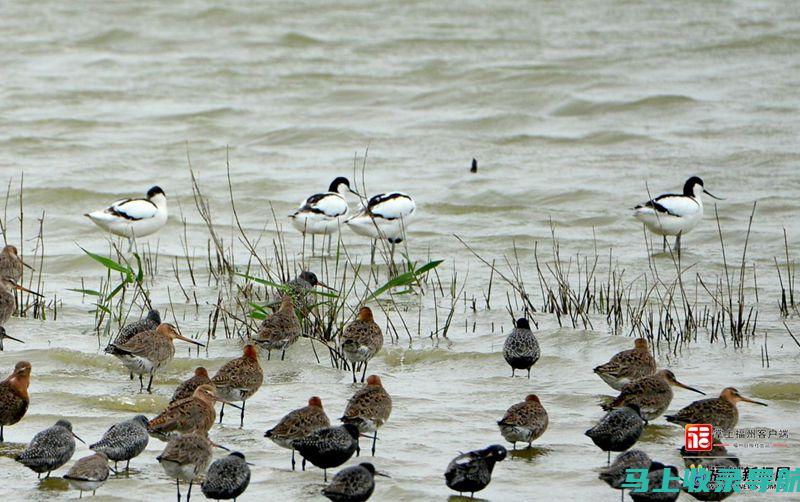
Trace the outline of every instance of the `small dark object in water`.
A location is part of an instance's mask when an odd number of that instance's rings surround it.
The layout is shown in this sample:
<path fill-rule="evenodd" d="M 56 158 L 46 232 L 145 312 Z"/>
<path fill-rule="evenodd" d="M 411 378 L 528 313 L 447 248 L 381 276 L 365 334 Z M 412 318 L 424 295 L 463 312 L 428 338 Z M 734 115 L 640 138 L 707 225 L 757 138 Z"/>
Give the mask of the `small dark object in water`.
<path fill-rule="evenodd" d="M 476 159 L 474 158 L 473 157 L 470 171 L 472 173 L 477 173 L 478 171 L 478 164 Z"/>

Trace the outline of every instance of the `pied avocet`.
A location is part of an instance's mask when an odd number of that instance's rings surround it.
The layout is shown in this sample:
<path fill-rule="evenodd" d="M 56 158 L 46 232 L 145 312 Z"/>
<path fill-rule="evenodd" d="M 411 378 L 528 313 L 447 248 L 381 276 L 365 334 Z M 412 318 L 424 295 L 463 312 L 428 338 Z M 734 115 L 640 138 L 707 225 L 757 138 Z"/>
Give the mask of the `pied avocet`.
<path fill-rule="evenodd" d="M 160 187 L 154 186 L 147 193 L 146 199 L 124 199 L 116 201 L 104 209 L 85 214 L 89 218 L 97 225 L 110 233 L 128 238 L 131 243 L 134 238 L 150 235 L 158 231 L 166 224 L 168 216 L 166 195 Z"/>
<path fill-rule="evenodd" d="M 327 192 L 314 194 L 303 200 L 297 210 L 289 216 L 292 226 L 302 233 L 312 235 L 312 254 L 314 245 L 313 240 L 315 234 L 330 235 L 339 228 L 340 221 L 344 221 L 348 211 L 348 205 L 346 196 L 347 192 L 359 195 L 350 186 L 348 179 L 344 177 L 336 177 L 331 184 Z"/>

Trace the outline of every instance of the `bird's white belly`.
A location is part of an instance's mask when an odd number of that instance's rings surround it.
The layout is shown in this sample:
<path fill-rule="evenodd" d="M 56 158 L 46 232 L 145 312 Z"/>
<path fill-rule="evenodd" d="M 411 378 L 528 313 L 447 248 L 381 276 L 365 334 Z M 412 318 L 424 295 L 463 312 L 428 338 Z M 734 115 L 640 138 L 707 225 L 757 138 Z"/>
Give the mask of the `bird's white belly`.
<path fill-rule="evenodd" d="M 130 371 L 136 374 L 142 375 L 143 374 L 147 374 L 159 368 L 160 366 L 155 364 L 148 359 L 139 356 L 123 355 L 120 358 L 124 366 Z"/>
<path fill-rule="evenodd" d="M 75 489 L 82 491 L 94 491 L 104 484 L 106 480 L 102 481 L 93 481 L 75 480 L 71 479 L 67 482 Z"/>
<path fill-rule="evenodd" d="M 689 215 L 679 217 L 664 213 L 657 212 L 651 208 L 644 207 L 636 210 L 634 214 L 635 218 L 640 221 L 652 232 L 658 235 L 665 235 L 674 236 L 680 233 L 685 234 L 696 226 L 702 218 L 702 209 Z"/>
<path fill-rule="evenodd" d="M 315 213 L 299 213 L 290 218 L 291 223 L 295 229 L 301 232 L 312 234 L 331 234 L 335 232 L 339 229 L 340 221 L 343 221 L 342 216 L 336 217 L 330 217 L 323 214 Z"/>
<path fill-rule="evenodd" d="M 354 217 L 346 222 L 356 234 L 376 239 L 383 237 L 387 239 L 395 239 L 404 238 L 405 231 L 410 223 L 410 217 L 406 217 L 389 220 L 377 217 L 374 219 L 366 215 Z"/>
<path fill-rule="evenodd" d="M 196 464 L 192 463 L 186 464 L 179 464 L 175 462 L 167 460 L 162 460 L 161 464 L 166 474 L 172 478 L 179 479 L 186 482 L 193 481 L 198 476 Z"/>

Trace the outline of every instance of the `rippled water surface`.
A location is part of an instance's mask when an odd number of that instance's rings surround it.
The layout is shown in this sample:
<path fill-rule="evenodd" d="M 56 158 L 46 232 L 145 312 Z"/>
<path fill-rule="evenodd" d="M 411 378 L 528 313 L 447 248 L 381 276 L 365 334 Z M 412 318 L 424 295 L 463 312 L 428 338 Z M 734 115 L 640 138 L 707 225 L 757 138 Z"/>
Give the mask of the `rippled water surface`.
<path fill-rule="evenodd" d="M 611 335 L 601 315 L 592 319 L 593 329 L 575 330 L 548 314 L 536 314 L 543 355 L 528 379 L 512 379 L 499 351 L 510 327 L 505 285 L 496 277 L 489 311 L 482 302 L 490 271 L 451 235 L 458 234 L 481 255 L 502 265 L 516 243 L 534 305 L 542 307 L 531 253 L 536 242 L 547 259 L 552 220 L 564 259 L 614 250 L 614 259 L 629 279 L 646 272 L 650 262 L 641 229 L 628 212 L 651 192 L 678 190 L 689 175 L 701 175 L 710 191 L 725 198 L 718 206 L 730 264 L 739 260 L 752 204 L 758 201 L 746 262 L 757 270 L 759 320 L 756 339 L 740 350 L 727 343 L 709 344 L 705 331 L 675 354 L 661 343 L 658 362 L 673 369 L 680 379 L 713 395 L 731 384 L 770 407 L 740 406 L 740 425 L 790 429 L 789 448 L 736 450 L 746 465 L 800 465 L 798 350 L 778 317 L 779 286 L 773 258 L 785 263 L 782 229 L 787 229 L 792 254 L 798 241 L 800 12 L 793 1 L 665 2 L 624 1 L 572 2 L 231 2 L 226 6 L 195 0 L 184 2 L 26 2 L 5 4 L 0 21 L 0 175 L 16 187 L 24 173 L 24 252 L 32 253 L 38 218 L 44 214 L 44 293 L 61 301 L 57 320 L 11 319 L 6 328 L 26 341 L 24 346 L 7 342 L 0 363 L 4 375 L 21 358 L 32 362 L 31 406 L 23 422 L 7 429 L 0 456 L 0 494 L 31 500 L 78 497 L 58 479 L 42 482 L 10 458 L 37 431 L 66 416 L 83 439 L 95 441 L 110 424 L 139 412 L 155 416 L 199 361 L 184 347 L 157 380 L 153 395 L 140 394 L 116 360 L 103 354 L 93 328 L 92 305 L 67 288 L 96 287 L 103 273 L 77 246 L 105 253 L 107 238 L 80 215 L 119 197 L 139 194 L 157 182 L 170 198 L 171 222 L 150 244 L 161 254 L 151 297 L 162 311 L 172 302 L 183 332 L 202 335 L 218 293 L 205 264 L 208 234 L 192 200 L 187 151 L 225 239 L 243 264 L 246 251 L 235 236 L 226 183 L 227 154 L 241 223 L 250 236 L 272 227 L 272 209 L 281 218 L 306 195 L 324 189 L 335 175 L 352 175 L 354 156 L 368 152 L 366 179 L 369 192 L 399 189 L 415 195 L 420 208 L 407 242 L 413 259 L 442 258 L 443 281 L 456 271 L 467 298 L 477 297 L 477 312 L 459 302 L 447 339 L 426 336 L 446 314 L 450 298 L 414 297 L 404 304 L 414 337 L 387 346 L 371 365 L 395 399 L 392 417 L 381 433 L 375 464 L 393 477 L 379 480 L 375 500 L 442 500 L 449 496 L 441 474 L 456 453 L 502 441 L 495 425 L 507 407 L 535 391 L 550 414 L 550 427 L 532 451 L 516 454 L 497 467 L 492 485 L 479 495 L 496 500 L 616 500 L 619 496 L 595 478 L 606 457 L 581 433 L 603 414 L 597 404 L 612 392 L 590 369 L 631 344 L 631 338 Z M 331 418 L 338 417 L 354 389 L 345 373 L 316 362 L 310 343 L 302 339 L 283 360 L 265 362 L 266 384 L 250 402 L 243 430 L 230 423 L 211 429 L 214 441 L 244 451 L 255 466 L 246 499 L 318 500 L 323 477 L 319 470 L 289 473 L 289 453 L 261 437 L 283 414 L 320 394 Z M 175 488 L 154 459 L 164 445 L 154 439 L 129 477 L 115 478 L 98 491 L 98 500 L 170 499 Z M 723 265 L 712 205 L 707 205 L 705 221 L 684 239 L 683 267 L 714 282 Z M 648 429 L 639 446 L 664 463 L 679 463 L 680 430 L 659 419 Z M 190 254 L 196 256 L 198 307 L 184 302 L 172 268 L 187 278 L 181 242 L 183 217 Z M 238 339 L 217 338 L 199 359 L 213 371 L 241 351 Z M 19 243 L 16 188 L 11 189 L 8 238 Z M 354 254 L 367 255 L 368 244 L 350 232 L 342 235 Z M 691 393 L 677 389 L 671 411 L 696 399 Z M 289 231 L 286 242 L 294 261 L 302 241 Z M 665 275 L 674 270 L 667 255 L 653 259 Z M 765 333 L 771 367 L 761 367 Z M 260 247 L 271 258 L 270 230 Z M 480 162 L 477 175 L 467 172 L 473 156 Z M 789 328 L 800 334 L 797 317 L 788 318 Z M 80 444 L 75 458 L 89 452 Z"/>

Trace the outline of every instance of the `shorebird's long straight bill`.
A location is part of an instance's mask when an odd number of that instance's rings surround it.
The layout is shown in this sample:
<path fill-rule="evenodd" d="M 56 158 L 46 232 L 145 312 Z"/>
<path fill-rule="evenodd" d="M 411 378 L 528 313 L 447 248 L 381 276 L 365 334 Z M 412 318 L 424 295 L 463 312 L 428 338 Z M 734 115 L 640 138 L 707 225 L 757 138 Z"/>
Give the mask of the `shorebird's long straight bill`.
<path fill-rule="evenodd" d="M 25 262 L 21 260 L 20 261 L 22 265 L 30 270 L 35 271 L 36 269 Z"/>
<path fill-rule="evenodd" d="M 750 399 L 742 396 L 739 396 L 740 400 L 743 401 L 755 404 L 764 406 L 768 406 L 768 404 Z"/>
<path fill-rule="evenodd" d="M 32 294 L 39 297 L 43 297 L 45 296 L 37 292 L 31 290 L 21 285 L 14 283 L 14 287 L 19 290 Z"/>
<path fill-rule="evenodd" d="M 0 336 L 0 338 L 5 338 L 10 339 L 17 342 L 22 343 L 24 344 L 25 342 L 21 340 L 11 336 L 6 333 Z"/>
<path fill-rule="evenodd" d="M 705 393 L 697 389 L 684 384 L 675 380 L 674 383 L 678 386 L 691 391 L 702 394 L 702 395 L 706 395 Z"/>
<path fill-rule="evenodd" d="M 71 432 L 72 436 L 79 441 L 84 444 L 86 444 L 84 440 L 83 440 L 79 437 L 73 432 Z"/>
<path fill-rule="evenodd" d="M 180 340 L 195 344 L 196 345 L 203 347 L 205 347 L 206 346 L 202 343 L 197 341 L 190 338 L 184 337 L 185 336 L 179 334 L 175 334 L 174 337 Z"/>

